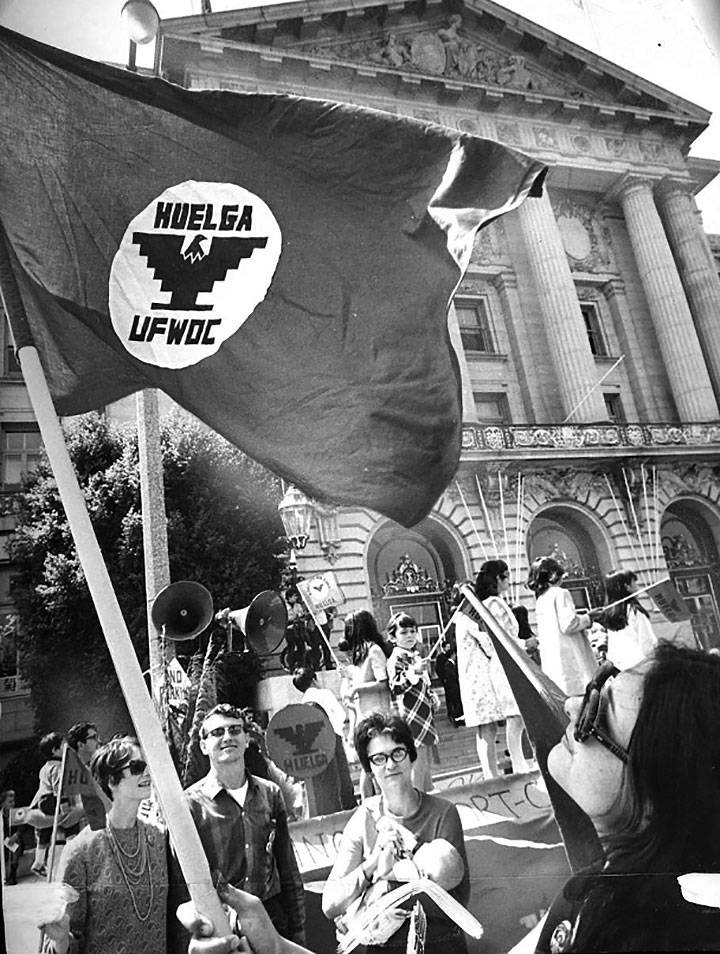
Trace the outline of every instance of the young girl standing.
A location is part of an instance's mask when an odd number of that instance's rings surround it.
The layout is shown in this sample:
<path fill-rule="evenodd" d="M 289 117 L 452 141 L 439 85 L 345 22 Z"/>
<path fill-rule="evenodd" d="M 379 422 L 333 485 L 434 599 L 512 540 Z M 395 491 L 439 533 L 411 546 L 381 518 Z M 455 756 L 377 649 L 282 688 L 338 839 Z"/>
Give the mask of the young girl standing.
<path fill-rule="evenodd" d="M 396 613 L 388 623 L 388 636 L 395 644 L 387 663 L 390 691 L 397 704 L 399 713 L 409 725 L 417 751 L 417 758 L 412 767 L 412 780 L 418 791 L 427 792 L 432 788 L 431 755 L 431 746 L 437 744 L 438 736 L 434 725 L 433 702 L 429 673 L 429 660 L 422 657 L 418 647 L 421 642 L 416 621 L 406 613 Z"/>

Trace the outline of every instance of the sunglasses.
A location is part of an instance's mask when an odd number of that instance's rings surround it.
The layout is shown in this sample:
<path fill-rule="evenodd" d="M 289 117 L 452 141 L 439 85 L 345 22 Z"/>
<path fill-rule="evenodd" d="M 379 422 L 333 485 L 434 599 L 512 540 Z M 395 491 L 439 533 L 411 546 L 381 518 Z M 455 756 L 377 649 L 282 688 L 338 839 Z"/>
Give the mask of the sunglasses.
<path fill-rule="evenodd" d="M 383 766 L 390 760 L 397 765 L 402 762 L 408 757 L 408 752 L 406 748 L 399 746 L 392 749 L 389 753 L 381 752 L 368 756 L 368 761 L 373 765 L 378 766 Z"/>
<path fill-rule="evenodd" d="M 593 679 L 589 682 L 584 695 L 583 702 L 575 723 L 574 735 L 575 741 L 584 742 L 591 736 L 624 763 L 628 762 L 628 753 L 626 749 L 611 738 L 601 724 L 605 721 L 607 710 L 607 697 L 602 694 L 603 686 L 620 671 L 616 668 L 612 662 L 608 661 L 601 666 Z"/>
<path fill-rule="evenodd" d="M 139 759 L 132 759 L 123 766 L 123 770 L 127 768 L 132 776 L 141 776 L 145 771 L 147 767 L 146 761 Z"/>
<path fill-rule="evenodd" d="M 98 740 L 98 736 L 97 733 L 88 733 L 86 737 L 85 742 L 87 742 L 93 740 Z"/>
<path fill-rule="evenodd" d="M 219 726 L 204 733 L 205 737 L 222 738 L 226 732 L 232 737 L 239 736 L 245 732 L 245 726 L 240 724 L 232 724 L 225 726 Z"/>

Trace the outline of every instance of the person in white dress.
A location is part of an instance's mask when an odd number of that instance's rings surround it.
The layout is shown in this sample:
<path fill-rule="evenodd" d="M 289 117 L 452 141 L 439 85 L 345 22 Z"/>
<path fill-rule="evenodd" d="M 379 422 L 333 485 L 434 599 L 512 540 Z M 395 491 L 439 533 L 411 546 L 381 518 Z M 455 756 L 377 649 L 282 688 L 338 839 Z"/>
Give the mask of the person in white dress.
<path fill-rule="evenodd" d="M 477 728 L 476 739 L 477 752 L 485 779 L 499 776 L 495 746 L 500 721 L 506 720 L 507 741 L 514 772 L 527 772 L 530 767 L 523 754 L 521 741 L 523 725 L 518 706 L 490 637 L 478 624 L 464 615 L 460 615 L 455 627 L 460 688 L 466 726 Z M 509 566 L 502 560 L 489 560 L 481 566 L 474 585 L 475 593 L 509 635 L 518 640 L 518 624 L 509 606 L 502 597 L 510 588 Z"/>
<path fill-rule="evenodd" d="M 570 592 L 559 585 L 565 573 L 564 567 L 553 558 L 548 556 L 536 559 L 531 565 L 527 585 L 536 595 L 536 629 L 539 641 L 542 669 L 567 696 L 582 695 L 597 667 L 597 663 L 587 635 L 587 630 L 591 627 L 593 620 L 590 614 L 577 611 Z"/>
<path fill-rule="evenodd" d="M 632 596 L 638 590 L 637 575 L 633 570 L 622 570 L 609 573 L 605 579 L 606 607 L 599 619 L 599 623 L 607 632 L 607 656 L 620 671 L 634 667 L 652 653 L 659 640 L 655 634 L 647 612 L 637 599 Z M 625 600 L 615 605 L 610 605 L 620 600 Z"/>

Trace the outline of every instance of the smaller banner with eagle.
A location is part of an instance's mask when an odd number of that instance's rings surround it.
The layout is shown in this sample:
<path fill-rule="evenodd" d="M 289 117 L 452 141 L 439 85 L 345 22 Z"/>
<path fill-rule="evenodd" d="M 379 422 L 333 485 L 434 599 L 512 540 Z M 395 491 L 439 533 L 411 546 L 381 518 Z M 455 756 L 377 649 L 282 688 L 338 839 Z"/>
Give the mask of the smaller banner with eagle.
<path fill-rule="evenodd" d="M 17 346 L 36 346 L 59 415 L 92 410 L 143 388 L 156 386 L 254 458 L 317 499 L 374 509 L 410 527 L 425 517 L 456 471 L 461 443 L 460 373 L 446 324 L 448 303 L 470 259 L 476 229 L 540 190 L 545 167 L 512 149 L 453 130 L 368 109 L 290 96 L 185 90 L 169 83 L 95 63 L 0 29 L 0 216 L 12 274 L 26 315 L 9 314 Z"/>

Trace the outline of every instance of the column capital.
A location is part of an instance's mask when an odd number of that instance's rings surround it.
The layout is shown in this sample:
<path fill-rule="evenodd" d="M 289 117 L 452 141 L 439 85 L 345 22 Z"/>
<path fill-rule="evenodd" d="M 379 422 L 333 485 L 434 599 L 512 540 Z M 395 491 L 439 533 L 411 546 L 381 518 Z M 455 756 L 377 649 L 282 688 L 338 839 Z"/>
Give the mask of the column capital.
<path fill-rule="evenodd" d="M 633 173 L 626 173 L 620 177 L 608 191 L 605 196 L 606 200 L 621 200 L 636 192 L 646 192 L 652 195 L 654 188 L 659 180 Z"/>
<path fill-rule="evenodd" d="M 691 180 L 686 178 L 674 176 L 666 176 L 656 183 L 655 191 L 659 198 L 663 198 L 678 194 L 693 198 L 695 183 Z"/>

